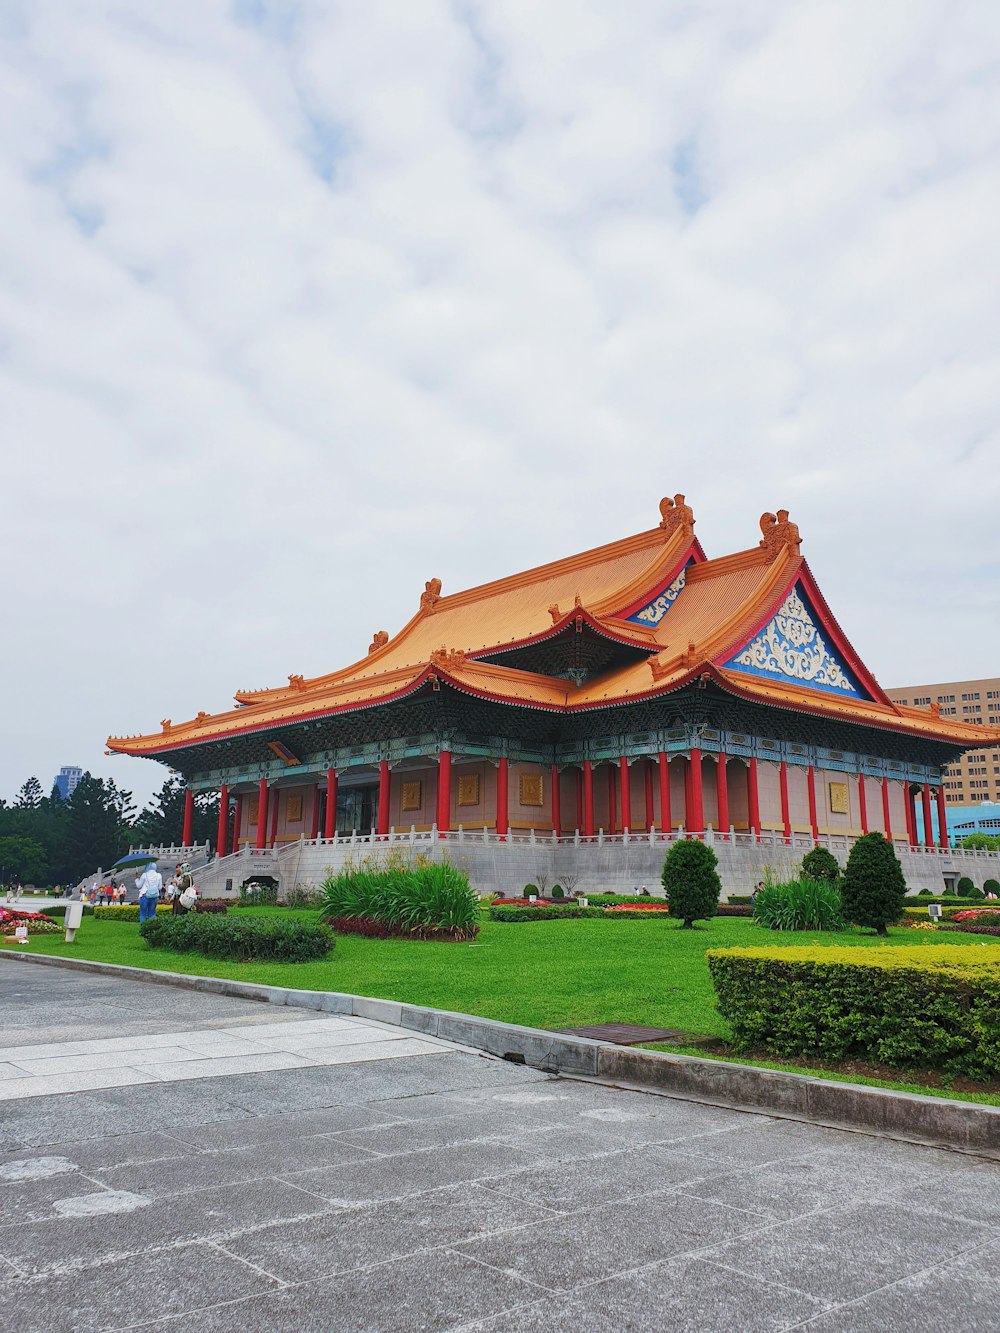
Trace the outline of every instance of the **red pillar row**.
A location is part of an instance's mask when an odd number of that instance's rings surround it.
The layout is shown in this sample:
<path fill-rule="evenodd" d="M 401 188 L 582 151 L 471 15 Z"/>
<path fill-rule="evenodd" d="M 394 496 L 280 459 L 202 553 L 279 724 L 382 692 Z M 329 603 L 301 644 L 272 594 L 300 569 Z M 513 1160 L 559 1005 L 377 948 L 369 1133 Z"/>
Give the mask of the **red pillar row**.
<path fill-rule="evenodd" d="M 929 784 L 925 782 L 922 787 L 921 797 L 922 801 L 923 831 L 923 844 L 928 847 L 932 847 L 934 843 L 931 814 L 931 797 Z"/>
<path fill-rule="evenodd" d="M 228 784 L 222 783 L 220 790 L 220 798 L 216 845 L 216 856 L 221 857 L 227 855 L 229 805 L 229 795 Z"/>
<path fill-rule="evenodd" d="M 183 846 L 192 846 L 194 802 L 193 792 L 187 788 L 184 798 L 182 835 L 181 840 Z"/>
<path fill-rule="evenodd" d="M 326 801 L 324 823 L 324 838 L 328 840 L 333 839 L 336 834 L 336 816 L 338 776 L 336 770 L 332 768 L 327 769 Z"/>
<path fill-rule="evenodd" d="M 655 821 L 654 810 L 653 775 L 653 761 L 647 761 L 644 765 L 645 824 L 647 832 L 653 830 Z"/>
<path fill-rule="evenodd" d="M 945 848 L 949 846 L 946 813 L 946 798 L 943 783 L 938 786 L 936 795 L 938 812 L 939 832 L 938 842 L 940 847 Z"/>
<path fill-rule="evenodd" d="M 814 842 L 818 841 L 818 823 L 817 798 L 814 767 L 810 765 L 807 770 L 807 784 L 810 827 Z"/>
<path fill-rule="evenodd" d="M 561 809 L 559 768 L 554 763 L 551 767 L 551 821 L 553 831 L 558 838 L 561 832 Z"/>
<path fill-rule="evenodd" d="M 689 775 L 688 804 L 686 815 L 686 827 L 688 832 L 700 835 L 704 832 L 702 773 L 700 748 L 691 748 L 688 770 Z"/>
<path fill-rule="evenodd" d="M 496 814 L 496 831 L 499 836 L 506 837 L 509 830 L 509 789 L 508 758 L 500 757 L 498 762 L 497 783 Z"/>
<path fill-rule="evenodd" d="M 725 752 L 720 752 L 717 759 L 717 818 L 718 830 L 724 837 L 728 837 L 730 825 L 728 790 L 728 774 L 727 767 L 728 759 Z"/>
<path fill-rule="evenodd" d="M 390 769 L 388 760 L 382 759 L 379 765 L 379 782 L 377 832 L 380 837 L 385 837 L 389 832 L 390 800 Z"/>
<path fill-rule="evenodd" d="M 660 819 L 661 831 L 669 835 L 672 829 L 672 817 L 669 772 L 669 761 L 666 753 L 661 751 L 658 755 L 658 759 L 660 790 Z"/>
<path fill-rule="evenodd" d="M 781 807 L 781 813 L 783 829 L 783 835 L 786 840 L 790 838 L 791 834 L 787 761 L 781 760 L 779 768 L 779 780 Z"/>
<path fill-rule="evenodd" d="M 583 764 L 584 819 L 583 834 L 591 839 L 595 832 L 594 805 L 593 773 L 591 760 L 587 759 Z"/>
<path fill-rule="evenodd" d="M 451 752 L 447 750 L 441 750 L 439 756 L 439 763 L 436 820 L 439 835 L 450 831 L 451 795 Z"/>
<path fill-rule="evenodd" d="M 268 786 L 266 778 L 261 778 L 258 785 L 258 800 L 256 842 L 256 848 L 261 851 L 266 847 L 267 831 L 268 797 Z"/>
<path fill-rule="evenodd" d="M 632 826 L 631 795 L 628 759 L 622 754 L 619 764 L 621 823 L 623 832 L 630 831 Z"/>
<path fill-rule="evenodd" d="M 761 832 L 757 759 L 750 757 L 748 767 L 748 821 L 751 830 L 759 839 Z"/>

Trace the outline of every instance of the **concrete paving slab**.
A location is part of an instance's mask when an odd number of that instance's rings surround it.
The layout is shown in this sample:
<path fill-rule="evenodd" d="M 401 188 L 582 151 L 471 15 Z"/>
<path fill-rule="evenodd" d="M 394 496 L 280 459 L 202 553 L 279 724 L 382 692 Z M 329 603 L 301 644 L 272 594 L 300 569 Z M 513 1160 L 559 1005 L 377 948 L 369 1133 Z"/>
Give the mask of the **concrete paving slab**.
<path fill-rule="evenodd" d="M 217 1078 L 225 1076 L 300 1068 L 316 1063 L 304 1057 L 283 1052 L 263 1053 L 248 1055 L 188 1059 L 170 1063 L 158 1063 L 157 1052 L 150 1052 L 137 1068 L 150 1080 L 161 1081 L 176 1081 L 209 1078 Z"/>
<path fill-rule="evenodd" d="M 506 1311 L 499 1315 L 462 1325 L 455 1333 L 615 1333 L 623 1326 L 611 1324 L 587 1306 L 586 1302 L 563 1296 L 556 1296 Z"/>
<path fill-rule="evenodd" d="M 192 1051 L 169 1045 L 155 1047 L 152 1051 L 134 1045 L 128 1049 L 109 1051 L 99 1050 L 40 1059 L 18 1059 L 18 1066 L 22 1074 L 47 1076 L 52 1075 L 119 1069 L 124 1066 L 137 1067 L 153 1054 L 157 1065 L 168 1063 L 192 1060 Z"/>
<path fill-rule="evenodd" d="M 154 1076 L 131 1069 L 121 1067 L 114 1069 L 104 1069 L 45 1075 L 34 1074 L 6 1080 L 0 1083 L 0 1102 L 29 1098 L 35 1098 L 89 1090 L 127 1086 L 150 1081 Z"/>

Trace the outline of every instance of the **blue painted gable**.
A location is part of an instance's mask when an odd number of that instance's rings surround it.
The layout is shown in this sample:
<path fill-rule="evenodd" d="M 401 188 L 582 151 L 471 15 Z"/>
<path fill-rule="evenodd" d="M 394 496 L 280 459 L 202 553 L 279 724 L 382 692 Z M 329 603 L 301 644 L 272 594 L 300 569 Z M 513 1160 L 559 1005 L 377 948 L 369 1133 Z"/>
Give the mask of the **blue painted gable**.
<path fill-rule="evenodd" d="M 627 621 L 655 628 L 671 608 L 684 588 L 688 566 L 685 566 L 670 584 L 646 605 L 627 617 Z"/>
<path fill-rule="evenodd" d="M 775 615 L 750 641 L 725 663 L 727 669 L 857 699 L 871 699 L 870 695 L 847 666 L 830 648 L 822 634 L 818 620 L 800 585 L 796 585 Z"/>

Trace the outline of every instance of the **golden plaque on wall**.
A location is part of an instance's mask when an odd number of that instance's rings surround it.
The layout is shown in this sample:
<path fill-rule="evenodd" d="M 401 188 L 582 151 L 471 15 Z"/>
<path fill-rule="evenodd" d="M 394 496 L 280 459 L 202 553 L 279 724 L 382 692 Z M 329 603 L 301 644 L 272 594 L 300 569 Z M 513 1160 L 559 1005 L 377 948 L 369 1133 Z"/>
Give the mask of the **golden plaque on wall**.
<path fill-rule="evenodd" d="M 291 823 L 301 822 L 303 817 L 303 798 L 301 794 L 296 794 L 287 796 L 286 809 L 286 822 Z"/>
<path fill-rule="evenodd" d="M 848 788 L 848 784 L 841 782 L 829 782 L 829 803 L 831 813 L 844 814 L 850 814 Z"/>
<path fill-rule="evenodd" d="M 420 809 L 422 804 L 422 784 L 420 780 L 404 781 L 401 785 L 401 811 L 415 811 Z"/>
<path fill-rule="evenodd" d="M 519 801 L 521 806 L 532 806 L 539 807 L 544 804 L 543 789 L 543 779 L 541 775 L 527 774 L 521 774 L 519 782 Z"/>
<path fill-rule="evenodd" d="M 247 803 L 247 812 L 248 824 L 254 825 L 258 822 L 259 800 L 257 797 L 251 797 Z"/>
<path fill-rule="evenodd" d="M 480 798 L 480 781 L 478 773 L 459 776 L 457 785 L 458 801 L 458 806 L 478 806 Z"/>

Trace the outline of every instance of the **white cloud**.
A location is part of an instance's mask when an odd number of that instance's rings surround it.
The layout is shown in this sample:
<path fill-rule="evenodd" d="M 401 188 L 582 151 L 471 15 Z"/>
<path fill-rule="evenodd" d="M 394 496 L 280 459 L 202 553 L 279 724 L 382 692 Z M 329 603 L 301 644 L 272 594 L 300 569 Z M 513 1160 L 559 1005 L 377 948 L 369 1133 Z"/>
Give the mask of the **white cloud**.
<path fill-rule="evenodd" d="M 453 589 L 651 525 L 661 493 L 686 491 L 711 554 L 754 543 L 757 514 L 785 502 L 801 525 L 810 562 L 856 646 L 886 683 L 993 673 L 1000 658 L 998 615 L 997 253 L 1000 13 L 984 0 L 956 7 L 942 1 L 608 6 L 589 0 L 324 3 L 188 0 L 171 5 L 21 0 L 0 25 L 0 412 L 5 434 L 0 515 L 10 580 L 0 684 L 11 707 L 0 764 L 0 794 L 71 761 L 120 777 L 145 796 L 161 770 L 101 755 L 103 737 L 226 706 L 232 690 L 332 668 L 364 652 L 373 629 L 402 625 L 432 573 Z"/>

